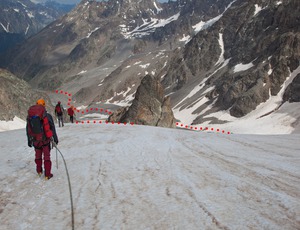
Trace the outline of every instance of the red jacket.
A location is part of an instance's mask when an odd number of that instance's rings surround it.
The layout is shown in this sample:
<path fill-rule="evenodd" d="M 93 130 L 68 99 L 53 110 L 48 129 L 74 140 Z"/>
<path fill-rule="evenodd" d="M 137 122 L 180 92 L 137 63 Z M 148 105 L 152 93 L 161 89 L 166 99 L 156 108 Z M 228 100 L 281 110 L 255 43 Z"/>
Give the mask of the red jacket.
<path fill-rule="evenodd" d="M 74 111 L 71 107 L 69 108 L 68 108 L 67 112 L 68 110 L 68 115 L 71 116 L 75 115 L 74 114 Z"/>

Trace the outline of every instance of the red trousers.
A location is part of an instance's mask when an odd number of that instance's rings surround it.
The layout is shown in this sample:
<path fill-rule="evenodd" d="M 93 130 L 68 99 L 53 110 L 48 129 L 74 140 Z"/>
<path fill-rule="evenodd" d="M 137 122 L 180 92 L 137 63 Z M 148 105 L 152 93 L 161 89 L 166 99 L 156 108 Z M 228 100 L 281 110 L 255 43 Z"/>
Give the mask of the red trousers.
<path fill-rule="evenodd" d="M 45 176 L 50 176 L 51 174 L 51 169 L 52 163 L 50 157 L 50 142 L 49 144 L 41 146 L 42 147 L 35 147 L 35 157 L 36 169 L 37 173 L 39 173 L 43 172 L 42 164 L 44 159 L 44 162 Z"/>

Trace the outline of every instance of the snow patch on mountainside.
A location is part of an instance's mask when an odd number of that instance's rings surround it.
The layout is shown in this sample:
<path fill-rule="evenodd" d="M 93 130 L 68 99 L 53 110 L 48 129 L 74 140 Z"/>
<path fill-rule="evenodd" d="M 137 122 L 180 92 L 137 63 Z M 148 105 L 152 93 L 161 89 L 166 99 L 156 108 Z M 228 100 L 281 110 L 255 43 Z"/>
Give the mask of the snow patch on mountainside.
<path fill-rule="evenodd" d="M 121 30 L 123 35 L 126 39 L 129 39 L 133 37 L 137 37 L 138 38 L 149 35 L 154 32 L 156 28 L 163 27 L 171 22 L 176 20 L 179 18 L 180 14 L 181 13 L 178 13 L 174 15 L 167 19 L 161 19 L 151 18 L 150 21 L 145 19 L 143 19 L 143 24 L 138 26 L 131 31 L 129 32 L 128 33 L 129 29 L 124 25 L 120 25 Z"/>
<path fill-rule="evenodd" d="M 276 96 L 272 96 L 265 102 L 258 105 L 256 109 L 245 116 L 241 118 L 236 118 L 231 116 L 228 111 L 223 111 L 208 115 L 211 117 L 215 117 L 221 120 L 230 121 L 226 124 L 218 125 L 221 127 L 225 127 L 235 132 L 242 133 L 267 134 L 266 133 L 286 134 L 294 131 L 292 124 L 297 121 L 297 111 L 300 111 L 300 103 L 289 103 L 287 102 L 282 105 L 282 97 L 287 87 L 300 72 L 300 66 L 295 70 L 294 70 L 286 80 L 282 86 L 281 90 Z"/>
<path fill-rule="evenodd" d="M 8 22 L 6 27 L 1 23 L 0 23 L 2 27 L 5 31 L 5 32 L 9 33 L 10 32 L 9 29 L 10 23 Z"/>
<path fill-rule="evenodd" d="M 259 12 L 263 10 L 264 9 L 257 4 L 255 4 L 255 9 L 254 16 L 256 16 Z"/>
<path fill-rule="evenodd" d="M 295 130 L 292 124 L 297 121 L 298 116 L 296 112 L 300 110 L 300 103 L 289 103 L 287 102 L 282 105 L 282 97 L 287 87 L 300 72 L 300 66 L 295 70 L 293 71 L 283 84 L 279 93 L 275 96 L 271 96 L 266 102 L 262 103 L 253 111 L 241 118 L 238 118 L 231 116 L 229 110 L 212 113 L 203 118 L 214 117 L 222 121 L 229 122 L 225 124 L 212 124 L 208 122 L 204 122 L 201 124 L 193 126 L 212 126 L 230 130 L 236 133 L 271 134 L 287 134 L 295 131 Z M 206 89 L 196 101 L 188 107 L 182 108 L 186 106 L 184 102 L 196 94 L 203 90 L 204 84 L 203 84 L 210 76 L 203 80 L 200 84 L 193 88 L 190 93 L 173 108 L 175 118 L 185 125 L 191 125 L 195 118 L 212 108 L 214 102 L 198 113 L 193 112 L 198 108 L 206 103 L 209 100 L 203 95 L 213 89 L 211 88 Z M 245 65 L 241 64 L 235 66 L 236 71 L 241 71 L 251 67 L 253 63 Z M 228 58 L 220 68 L 228 64 L 229 60 Z"/>
<path fill-rule="evenodd" d="M 185 42 L 186 45 L 189 41 L 190 41 L 191 37 L 192 36 L 188 35 L 183 34 L 182 38 L 178 40 L 181 42 Z"/>
<path fill-rule="evenodd" d="M 201 21 L 193 26 L 192 27 L 196 33 L 197 33 L 208 28 L 214 24 L 216 22 L 222 17 L 222 14 L 218 16 L 209 20 L 206 22 Z"/>
<path fill-rule="evenodd" d="M 221 33 L 219 33 L 219 37 L 218 41 L 221 49 L 221 53 L 217 62 L 215 65 L 217 65 L 221 63 L 224 63 L 225 60 L 224 55 L 225 51 L 224 47 L 223 34 Z"/>
<path fill-rule="evenodd" d="M 163 9 L 158 7 L 156 3 L 157 2 L 153 2 L 155 9 L 156 7 L 157 13 L 158 13 L 162 11 Z"/>
<path fill-rule="evenodd" d="M 93 33 L 99 29 L 100 29 L 100 27 L 96 27 L 95 29 L 88 33 L 89 34 L 85 37 L 88 38 L 93 34 Z"/>
<path fill-rule="evenodd" d="M 192 124 L 192 122 L 196 119 L 199 114 L 194 113 L 195 109 L 206 103 L 208 101 L 210 101 L 205 97 L 200 97 L 200 99 L 199 99 L 189 107 L 186 108 L 182 110 L 178 107 L 174 109 L 173 108 L 174 116 L 175 118 L 185 124 Z"/>
<path fill-rule="evenodd" d="M 252 62 L 250 63 L 244 64 L 240 63 L 233 67 L 233 71 L 234 73 L 244 71 L 249 69 L 253 67 L 254 65 Z"/>
<path fill-rule="evenodd" d="M 205 22 L 201 21 L 193 26 L 191 27 L 194 29 L 195 33 L 197 33 L 210 27 L 220 19 L 223 15 L 231 6 L 236 0 L 235 0 L 229 4 L 226 8 L 223 13 Z"/>

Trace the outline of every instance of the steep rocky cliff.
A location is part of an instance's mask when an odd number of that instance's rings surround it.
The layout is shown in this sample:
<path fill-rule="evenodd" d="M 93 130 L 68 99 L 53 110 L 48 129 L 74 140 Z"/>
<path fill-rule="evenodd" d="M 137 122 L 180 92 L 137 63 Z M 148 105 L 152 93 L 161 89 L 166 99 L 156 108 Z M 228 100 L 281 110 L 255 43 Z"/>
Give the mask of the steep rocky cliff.
<path fill-rule="evenodd" d="M 299 25 L 300 17 L 298 13 L 300 9 L 299 1 L 294 0 L 284 1 L 246 1 L 240 0 L 233 2 L 230 8 L 224 11 L 221 16 L 214 21 L 206 24 L 206 28 L 202 27 L 199 31 L 190 41 L 183 50 L 179 50 L 175 53 L 170 65 L 160 74 L 164 74 L 163 85 L 172 93 L 172 99 L 178 103 L 176 107 L 181 110 L 193 106 L 195 102 L 204 101 L 193 108 L 193 113 L 196 117 L 194 123 L 202 123 L 209 114 L 221 110 L 228 110 L 233 117 L 242 117 L 255 109 L 259 104 L 264 102 L 271 97 L 279 94 L 280 90 L 285 90 L 284 84 L 299 65 L 300 55 L 300 29 Z M 296 96 L 294 87 L 290 86 L 285 101 Z M 297 84 L 296 78 L 291 85 Z M 183 100 L 182 94 L 186 96 Z M 190 94 L 191 90 L 195 93 Z"/>

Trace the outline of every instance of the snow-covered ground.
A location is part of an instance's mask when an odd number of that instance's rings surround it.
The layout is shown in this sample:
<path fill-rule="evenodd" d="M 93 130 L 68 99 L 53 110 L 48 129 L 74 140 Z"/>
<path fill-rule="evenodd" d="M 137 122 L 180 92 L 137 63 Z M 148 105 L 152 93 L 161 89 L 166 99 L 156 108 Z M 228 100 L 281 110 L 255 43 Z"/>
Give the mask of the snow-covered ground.
<path fill-rule="evenodd" d="M 0 132 L 12 130 L 18 129 L 25 128 L 26 124 L 25 121 L 17 117 L 16 117 L 11 121 L 1 121 L 0 119 Z"/>
<path fill-rule="evenodd" d="M 273 229 L 300 229 L 300 147 L 298 134 L 282 135 L 260 135 L 224 134 L 201 132 L 132 125 L 92 124 L 68 124 L 63 128 L 57 128 L 60 142 L 58 146 L 66 160 L 71 181 L 74 210 L 74 229 Z M 67 177 L 62 159 L 58 153 L 58 168 L 56 168 L 56 151 L 52 149 L 53 178 L 47 182 L 35 174 L 34 150 L 28 147 L 24 129 L 0 132 L 0 195 L 0 229 L 38 229 L 71 229 L 71 205 Z"/>

